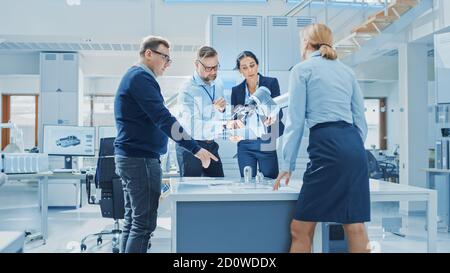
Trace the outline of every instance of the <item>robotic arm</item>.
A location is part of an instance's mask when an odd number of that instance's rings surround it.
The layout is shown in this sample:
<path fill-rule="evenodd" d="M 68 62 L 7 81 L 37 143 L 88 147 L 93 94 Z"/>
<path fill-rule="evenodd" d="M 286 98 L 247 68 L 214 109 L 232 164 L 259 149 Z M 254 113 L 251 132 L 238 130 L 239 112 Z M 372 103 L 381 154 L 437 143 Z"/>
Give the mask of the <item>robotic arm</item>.
<path fill-rule="evenodd" d="M 249 99 L 249 103 L 246 105 L 237 105 L 234 110 L 232 118 L 238 118 L 243 122 L 249 117 L 255 113 L 257 113 L 266 117 L 275 117 L 278 113 L 280 109 L 287 106 L 288 99 L 288 95 L 285 94 L 274 99 L 271 96 L 269 89 L 261 85 Z"/>
<path fill-rule="evenodd" d="M 289 95 L 288 93 L 284 93 L 277 97 L 272 100 L 277 104 L 280 109 L 288 107 Z"/>
<path fill-rule="evenodd" d="M 8 123 L 0 123 L 0 128 L 5 128 L 10 129 L 10 144 L 5 148 L 5 152 L 23 152 L 24 150 L 23 131 L 16 126 L 16 124 L 10 122 Z M 1 141 L 1 134 L 0 136 L 0 143 Z"/>

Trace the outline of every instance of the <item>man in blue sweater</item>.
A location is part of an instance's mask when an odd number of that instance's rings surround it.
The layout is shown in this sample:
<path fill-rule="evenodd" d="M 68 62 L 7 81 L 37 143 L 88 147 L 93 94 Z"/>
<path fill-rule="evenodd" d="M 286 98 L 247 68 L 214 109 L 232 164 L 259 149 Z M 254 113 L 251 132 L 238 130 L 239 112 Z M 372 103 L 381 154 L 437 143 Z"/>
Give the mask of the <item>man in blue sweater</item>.
<path fill-rule="evenodd" d="M 125 208 L 125 221 L 122 236 L 121 252 L 146 253 L 151 233 L 156 229 L 157 212 L 161 190 L 162 171 L 160 165 L 160 155 L 167 153 L 168 136 L 200 159 L 206 169 L 212 160 L 219 161 L 216 157 L 198 145 L 183 129 L 165 106 L 163 97 L 156 77 L 162 75 L 171 62 L 169 55 L 169 43 L 161 37 L 150 36 L 143 39 L 140 49 L 140 62 L 130 68 L 123 77 L 116 94 L 114 108 L 116 125 L 118 133 L 115 142 L 115 156 L 116 172 L 121 178 L 124 192 Z"/>

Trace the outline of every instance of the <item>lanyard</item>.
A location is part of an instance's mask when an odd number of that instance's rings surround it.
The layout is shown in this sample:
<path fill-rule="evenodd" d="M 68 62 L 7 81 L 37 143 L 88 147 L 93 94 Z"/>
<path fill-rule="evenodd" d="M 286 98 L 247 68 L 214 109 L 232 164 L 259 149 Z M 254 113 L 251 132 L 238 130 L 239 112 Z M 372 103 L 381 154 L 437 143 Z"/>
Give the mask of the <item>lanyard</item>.
<path fill-rule="evenodd" d="M 211 97 L 211 95 L 206 88 L 202 85 L 201 87 L 202 87 L 208 96 L 211 100 L 212 103 L 214 103 L 215 93 L 215 86 L 212 86 L 213 90 L 213 93 Z"/>
<path fill-rule="evenodd" d="M 204 90 L 208 96 L 211 100 L 212 103 L 214 103 L 215 93 L 215 85 L 212 86 L 213 92 L 212 97 L 211 95 L 206 88 L 202 85 L 201 86 Z M 194 76 L 193 79 L 194 83 L 196 81 Z"/>

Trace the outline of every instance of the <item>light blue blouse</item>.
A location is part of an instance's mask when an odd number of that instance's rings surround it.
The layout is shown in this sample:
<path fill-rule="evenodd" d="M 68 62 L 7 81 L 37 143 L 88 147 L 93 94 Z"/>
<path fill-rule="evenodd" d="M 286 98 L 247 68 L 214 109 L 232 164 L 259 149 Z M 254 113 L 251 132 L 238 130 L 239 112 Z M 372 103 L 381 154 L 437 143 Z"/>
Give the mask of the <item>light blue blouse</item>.
<path fill-rule="evenodd" d="M 311 53 L 311 58 L 296 65 L 291 70 L 288 89 L 289 95 L 289 102 L 287 110 L 287 118 L 283 141 L 281 160 L 281 171 L 293 171 L 301 142 L 305 125 L 310 128 L 317 124 L 326 122 L 341 121 L 356 125 L 360 132 L 361 138 L 365 141 L 367 133 L 367 125 L 364 113 L 365 112 L 363 95 L 354 73 L 349 67 L 337 60 L 329 60 L 321 57 L 319 50 Z"/>

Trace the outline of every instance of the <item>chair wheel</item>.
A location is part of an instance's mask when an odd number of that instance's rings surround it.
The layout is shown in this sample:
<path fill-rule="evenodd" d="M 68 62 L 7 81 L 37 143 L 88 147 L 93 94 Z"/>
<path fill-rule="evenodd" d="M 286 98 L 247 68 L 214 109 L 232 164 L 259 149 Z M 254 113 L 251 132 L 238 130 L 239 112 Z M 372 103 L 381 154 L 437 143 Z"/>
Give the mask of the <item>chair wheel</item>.
<path fill-rule="evenodd" d="M 102 238 L 97 238 L 97 245 L 101 245 L 103 241 L 102 242 Z"/>
<path fill-rule="evenodd" d="M 85 244 L 81 244 L 80 247 L 81 251 L 86 251 L 87 247 Z"/>
<path fill-rule="evenodd" d="M 120 248 L 116 248 L 116 247 L 112 249 L 113 253 L 119 253 L 120 252 L 119 249 Z"/>

